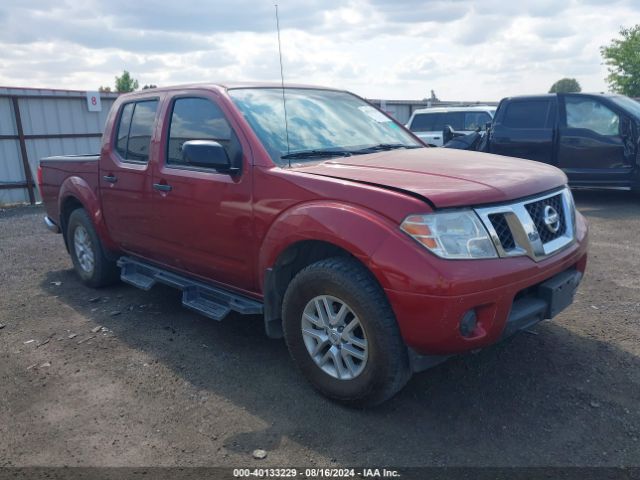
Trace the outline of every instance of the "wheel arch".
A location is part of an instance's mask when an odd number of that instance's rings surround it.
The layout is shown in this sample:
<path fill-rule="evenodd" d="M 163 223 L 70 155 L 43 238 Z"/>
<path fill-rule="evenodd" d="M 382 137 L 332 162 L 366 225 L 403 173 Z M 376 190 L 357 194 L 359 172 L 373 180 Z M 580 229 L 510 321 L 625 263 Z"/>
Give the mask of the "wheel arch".
<path fill-rule="evenodd" d="M 307 266 L 320 260 L 332 257 L 342 256 L 354 258 L 368 270 L 376 281 L 380 284 L 382 279 L 372 270 L 371 257 L 393 228 L 392 222 L 376 213 L 362 207 L 336 202 L 314 202 L 298 206 L 280 215 L 267 232 L 259 256 L 258 268 L 261 275 L 260 284 L 264 296 L 265 326 L 267 335 L 272 338 L 282 338 L 282 301 L 288 285 L 298 272 Z"/>
<path fill-rule="evenodd" d="M 87 213 L 93 224 L 104 247 L 107 252 L 112 252 L 117 250 L 116 244 L 111 238 L 106 227 L 98 194 L 96 190 L 92 188 L 86 180 L 78 176 L 71 176 L 66 179 L 61 186 L 59 195 L 58 206 L 60 214 L 60 226 L 67 249 L 69 249 L 67 235 L 68 219 L 72 212 L 78 208 L 83 208 Z"/>
<path fill-rule="evenodd" d="M 61 200 L 60 205 L 60 229 L 63 236 L 64 242 L 68 252 L 70 251 L 68 241 L 68 227 L 69 219 L 73 211 L 81 208 L 86 210 L 84 206 L 80 200 L 73 194 L 69 194 Z"/>

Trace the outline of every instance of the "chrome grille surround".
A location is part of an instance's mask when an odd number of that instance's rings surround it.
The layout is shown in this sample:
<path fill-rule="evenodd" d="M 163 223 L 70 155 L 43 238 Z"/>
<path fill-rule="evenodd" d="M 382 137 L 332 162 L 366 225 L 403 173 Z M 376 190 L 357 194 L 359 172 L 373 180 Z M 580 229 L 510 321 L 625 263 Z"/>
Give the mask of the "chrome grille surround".
<path fill-rule="evenodd" d="M 572 195 L 568 187 L 548 193 L 506 204 L 484 207 L 479 207 L 474 209 L 486 228 L 495 246 L 499 257 L 506 257 L 527 256 L 535 261 L 540 261 L 569 246 L 575 242 L 575 207 Z M 563 232 L 555 238 L 545 243 L 542 239 L 534 221 L 529 213 L 530 205 L 550 199 L 560 195 L 562 208 L 561 216 L 564 220 Z M 500 236 L 492 220 L 501 215 L 506 222 L 513 238 L 515 245 L 503 245 L 500 238 L 505 239 L 504 232 Z"/>

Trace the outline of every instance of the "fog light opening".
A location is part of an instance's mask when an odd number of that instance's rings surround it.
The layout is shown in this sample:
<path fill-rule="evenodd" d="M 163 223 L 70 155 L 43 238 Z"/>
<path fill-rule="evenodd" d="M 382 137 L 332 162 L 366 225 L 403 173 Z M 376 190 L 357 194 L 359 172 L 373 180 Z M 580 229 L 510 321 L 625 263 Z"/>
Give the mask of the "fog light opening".
<path fill-rule="evenodd" d="M 460 322 L 460 332 L 463 337 L 471 337 L 476 329 L 477 325 L 477 316 L 474 308 L 466 312 L 463 316 Z"/>

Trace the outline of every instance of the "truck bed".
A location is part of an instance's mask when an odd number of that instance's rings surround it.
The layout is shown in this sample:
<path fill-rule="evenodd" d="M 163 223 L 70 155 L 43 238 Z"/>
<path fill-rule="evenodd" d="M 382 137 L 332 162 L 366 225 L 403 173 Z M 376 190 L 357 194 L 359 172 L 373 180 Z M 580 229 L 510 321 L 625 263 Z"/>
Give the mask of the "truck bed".
<path fill-rule="evenodd" d="M 93 191 L 96 196 L 98 195 L 99 154 L 87 154 L 83 155 L 73 155 L 53 156 L 40 159 L 41 176 L 42 180 L 41 187 L 41 196 L 47 211 L 47 215 L 59 225 L 59 206 L 58 195 L 60 194 L 62 185 L 67 182 L 81 183 Z"/>

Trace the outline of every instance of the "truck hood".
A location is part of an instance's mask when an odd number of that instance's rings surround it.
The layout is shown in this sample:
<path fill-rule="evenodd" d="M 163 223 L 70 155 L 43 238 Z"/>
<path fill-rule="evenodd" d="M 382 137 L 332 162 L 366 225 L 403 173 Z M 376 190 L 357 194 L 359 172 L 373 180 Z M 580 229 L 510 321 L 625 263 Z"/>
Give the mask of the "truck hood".
<path fill-rule="evenodd" d="M 395 150 L 328 160 L 317 164 L 292 166 L 294 171 L 360 182 L 408 192 L 425 198 L 437 208 L 478 205 L 482 204 L 504 202 L 554 189 L 567 183 L 567 179 L 563 172 L 552 166 L 543 163 L 483 153 L 439 148 L 421 148 L 406 150 Z"/>

